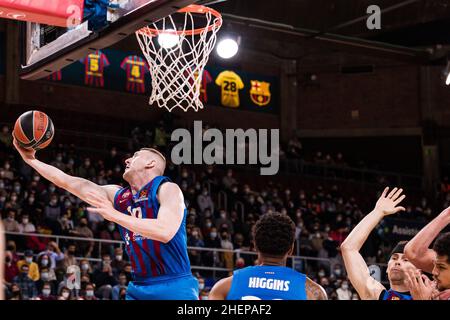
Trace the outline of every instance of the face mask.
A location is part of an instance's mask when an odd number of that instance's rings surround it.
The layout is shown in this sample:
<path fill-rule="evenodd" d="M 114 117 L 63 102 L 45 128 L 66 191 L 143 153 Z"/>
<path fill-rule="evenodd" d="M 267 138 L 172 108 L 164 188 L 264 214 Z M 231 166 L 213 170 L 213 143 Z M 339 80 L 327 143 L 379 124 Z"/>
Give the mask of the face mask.
<path fill-rule="evenodd" d="M 197 231 L 193 231 L 195 232 L 192 232 L 192 236 L 197 237 L 198 236 L 198 232 Z"/>
<path fill-rule="evenodd" d="M 213 225 L 212 224 L 211 222 L 207 222 L 206 225 L 207 228 L 209 228 Z"/>
<path fill-rule="evenodd" d="M 39 182 L 38 181 L 40 180 L 40 176 L 35 176 L 33 177 L 33 181 Z"/>
<path fill-rule="evenodd" d="M 41 265 L 43 266 L 47 266 L 49 261 L 47 260 L 49 259 L 45 259 L 41 260 Z"/>
<path fill-rule="evenodd" d="M 4 203 L 6 201 L 6 197 L 1 197 L 0 200 L 0 202 Z M 2 188 L 4 187 L 0 187 L 0 189 Z"/>
<path fill-rule="evenodd" d="M 210 234 L 211 238 L 216 238 L 217 237 L 217 233 L 215 232 L 211 232 Z"/>
<path fill-rule="evenodd" d="M 202 300 L 208 300 L 208 296 L 202 296 Z"/>
<path fill-rule="evenodd" d="M 115 258 L 117 261 L 121 261 L 122 259 L 122 255 L 116 255 Z"/>
<path fill-rule="evenodd" d="M 220 215 L 222 219 L 225 219 L 226 218 L 226 214 L 224 213 L 223 213 Z"/>
<path fill-rule="evenodd" d="M 9 170 L 10 169 L 10 165 L 9 164 L 5 164 L 4 166 L 5 170 Z"/>
<path fill-rule="evenodd" d="M 71 158 L 68 162 L 69 165 L 73 165 L 74 164 L 74 160 L 72 159 Z"/>
<path fill-rule="evenodd" d="M 0 189 L 3 189 L 4 188 L 4 184 L 2 181 L 0 184 Z"/>
<path fill-rule="evenodd" d="M 110 232 L 114 231 L 115 227 L 115 225 L 108 225 L 108 229 Z"/>
<path fill-rule="evenodd" d="M 62 298 L 63 296 L 66 300 L 68 298 L 70 293 L 68 292 L 63 292 L 62 294 Z"/>
<path fill-rule="evenodd" d="M 35 199 L 36 198 L 31 197 L 28 199 L 29 203 L 33 203 Z"/>
<path fill-rule="evenodd" d="M 45 272 L 43 273 L 41 273 L 41 278 L 43 281 L 47 281 L 49 277 L 49 274 Z"/>
<path fill-rule="evenodd" d="M 205 284 L 203 283 L 199 283 L 199 290 L 203 290 L 205 286 Z"/>
<path fill-rule="evenodd" d="M 16 186 L 15 185 L 14 190 L 16 193 L 20 193 L 21 187 L 20 186 Z"/>
<path fill-rule="evenodd" d="M 87 161 L 83 164 L 87 167 L 90 166 L 90 162 L 88 161 Z"/>
<path fill-rule="evenodd" d="M 50 205 L 55 206 L 57 203 L 57 201 L 55 200 L 51 200 L 50 203 Z"/>
<path fill-rule="evenodd" d="M 58 156 L 57 158 L 56 156 L 56 161 L 61 162 L 62 161 L 62 157 Z"/>
<path fill-rule="evenodd" d="M 28 264 L 32 263 L 33 258 L 31 257 L 26 257 L 26 259 L 25 259 Z"/>
<path fill-rule="evenodd" d="M 342 284 L 342 288 L 343 290 L 347 290 L 348 288 L 348 284 Z"/>
<path fill-rule="evenodd" d="M 55 190 L 55 187 L 51 186 L 50 185 L 49 190 L 52 194 Z"/>
<path fill-rule="evenodd" d="M 94 296 L 94 292 L 91 290 L 87 290 L 86 292 L 86 296 L 89 297 L 93 297 Z"/>
<path fill-rule="evenodd" d="M 28 224 L 29 220 L 28 218 L 24 218 L 23 220 L 22 218 L 22 224 Z"/>
<path fill-rule="evenodd" d="M 42 291 L 43 295 L 47 297 L 48 296 L 49 296 L 51 291 L 49 290 L 51 289 L 43 289 Z"/>
<path fill-rule="evenodd" d="M 335 275 L 340 276 L 342 272 L 340 269 L 335 269 L 334 271 Z"/>
<path fill-rule="evenodd" d="M 207 196 L 208 194 L 207 190 L 206 192 L 205 190 L 203 193 L 203 196 Z"/>
<path fill-rule="evenodd" d="M 67 208 L 71 206 L 71 202 L 69 201 L 65 201 L 64 204 L 65 207 Z"/>
<path fill-rule="evenodd" d="M 87 271 L 89 269 L 89 265 L 87 264 L 83 264 L 82 263 L 81 268 L 83 271 Z"/>
<path fill-rule="evenodd" d="M 320 277 L 324 277 L 325 276 L 325 272 L 321 271 L 318 273 L 319 278 Z"/>

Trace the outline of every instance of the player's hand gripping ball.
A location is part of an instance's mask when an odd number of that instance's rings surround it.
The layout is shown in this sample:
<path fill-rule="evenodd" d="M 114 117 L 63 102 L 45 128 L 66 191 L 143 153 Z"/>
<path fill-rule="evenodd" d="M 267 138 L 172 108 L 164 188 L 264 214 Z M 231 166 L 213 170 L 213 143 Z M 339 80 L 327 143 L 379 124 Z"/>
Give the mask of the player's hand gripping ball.
<path fill-rule="evenodd" d="M 20 146 L 26 149 L 40 150 L 48 146 L 51 142 L 54 136 L 54 126 L 52 121 L 45 113 L 34 110 L 23 113 L 17 120 L 14 127 L 13 134 Z"/>

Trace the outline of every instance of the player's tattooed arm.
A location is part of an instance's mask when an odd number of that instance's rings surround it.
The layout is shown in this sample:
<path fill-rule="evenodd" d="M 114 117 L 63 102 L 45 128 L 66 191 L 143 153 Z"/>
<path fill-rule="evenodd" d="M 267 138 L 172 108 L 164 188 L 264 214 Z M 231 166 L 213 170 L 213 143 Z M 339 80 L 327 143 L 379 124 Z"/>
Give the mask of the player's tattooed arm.
<path fill-rule="evenodd" d="M 324 288 L 310 279 L 308 278 L 306 279 L 305 288 L 307 296 L 307 300 L 328 300 L 327 294 Z"/>

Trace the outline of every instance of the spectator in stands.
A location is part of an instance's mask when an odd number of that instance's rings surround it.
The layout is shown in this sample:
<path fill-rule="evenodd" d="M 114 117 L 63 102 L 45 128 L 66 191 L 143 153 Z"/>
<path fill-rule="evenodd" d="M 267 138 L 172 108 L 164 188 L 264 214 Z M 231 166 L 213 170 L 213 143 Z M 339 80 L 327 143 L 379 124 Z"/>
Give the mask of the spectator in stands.
<path fill-rule="evenodd" d="M 11 148 L 12 146 L 12 136 L 11 134 L 8 126 L 4 125 L 0 133 L 0 141 L 1 145 L 0 150 L 6 150 Z"/>
<path fill-rule="evenodd" d="M 342 281 L 341 285 L 340 286 L 336 291 L 338 299 L 339 300 L 351 300 L 353 295 L 351 289 L 350 291 L 348 281 Z"/>
<path fill-rule="evenodd" d="M 44 256 L 48 256 L 50 264 L 49 267 L 51 270 L 55 270 L 57 263 L 58 262 L 63 260 L 65 256 L 60 249 L 57 243 L 53 241 L 51 241 L 47 244 L 47 248 L 46 250 L 39 253 L 37 257 L 38 257 L 38 261 Z"/>
<path fill-rule="evenodd" d="M 207 188 L 203 188 L 202 191 L 202 193 L 197 196 L 197 204 L 199 208 L 202 213 L 208 208 L 213 212 L 214 212 L 214 204 L 212 199 L 209 193 Z"/>
<path fill-rule="evenodd" d="M 82 259 L 80 262 L 80 266 L 81 276 L 85 276 L 86 275 L 90 277 L 91 276 L 93 271 L 90 262 L 86 259 Z"/>
<path fill-rule="evenodd" d="M 99 236 L 101 239 L 108 240 L 121 240 L 120 232 L 119 231 L 114 222 L 105 221 L 103 226 L 101 229 Z"/>
<path fill-rule="evenodd" d="M 11 251 L 7 250 L 6 252 L 5 250 L 5 263 L 4 272 L 5 284 L 6 286 L 10 286 L 13 281 L 13 280 L 19 273 L 19 269 L 16 262 L 13 261 L 13 255 Z"/>
<path fill-rule="evenodd" d="M 33 223 L 30 222 L 28 214 L 23 214 L 21 218 L 21 222 L 18 226 L 20 234 L 21 233 L 35 233 L 36 231 L 36 229 Z"/>
<path fill-rule="evenodd" d="M 46 300 L 50 301 L 55 300 L 57 299 L 55 295 L 53 295 L 53 291 L 51 287 L 51 284 L 47 282 L 42 286 L 42 293 L 38 296 L 39 300 Z"/>
<path fill-rule="evenodd" d="M 27 267 L 28 272 L 29 270 L 29 277 L 33 280 L 31 281 L 36 281 L 40 279 L 39 268 L 37 264 L 38 263 L 33 262 L 33 251 L 31 250 L 26 250 L 24 253 L 24 259 L 20 260 L 17 264 L 19 270 L 22 270 L 22 268 L 25 264 Z"/>
<path fill-rule="evenodd" d="M 112 287 L 118 284 L 113 275 L 111 264 L 111 259 L 108 253 L 102 256 L 102 261 L 99 266 L 99 267 L 94 270 L 92 277 L 93 283 L 95 284 L 96 292 L 96 296 L 97 296 L 104 300 L 110 300 L 112 292 Z"/>
<path fill-rule="evenodd" d="M 11 167 L 10 161 L 6 160 L 4 163 L 3 168 L 3 174 L 2 178 L 5 179 L 10 180 L 10 181 L 14 180 L 14 172 Z"/>
<path fill-rule="evenodd" d="M 7 218 L 3 220 L 3 224 L 4 226 L 5 232 L 18 232 L 20 231 L 19 224 L 16 220 L 16 215 L 17 211 L 13 209 L 9 209 L 6 216 Z"/>
<path fill-rule="evenodd" d="M 21 289 L 21 288 L 18 283 L 13 283 L 11 286 L 11 294 L 9 298 L 9 300 L 23 300 Z"/>
<path fill-rule="evenodd" d="M 46 269 L 48 270 L 48 278 L 47 280 L 43 279 L 45 281 L 52 281 L 56 280 L 55 268 L 52 268 L 51 265 L 51 259 L 49 255 L 45 254 L 42 255 L 38 255 L 37 261 L 37 265 L 38 263 L 40 273 L 43 273 L 42 272 L 41 270 L 45 268 Z M 42 276 L 42 274 L 41 274 L 41 278 Z"/>
<path fill-rule="evenodd" d="M 294 135 L 288 142 L 287 151 L 287 156 L 291 158 L 300 158 L 302 154 L 302 145 L 300 141 L 297 136 Z"/>
<path fill-rule="evenodd" d="M 113 287 L 112 292 L 112 300 L 121 300 L 120 297 L 120 292 L 123 288 L 124 289 L 126 290 L 128 285 L 128 280 L 126 274 L 122 272 L 122 273 L 119 274 L 118 279 L 118 284 Z"/>
<path fill-rule="evenodd" d="M 221 233 L 221 238 L 220 236 L 221 244 L 221 248 L 227 250 L 233 250 L 233 244 L 231 241 L 231 237 L 228 231 L 224 230 Z M 234 263 L 233 252 L 223 252 L 223 260 L 226 268 L 231 270 L 234 266 Z"/>
<path fill-rule="evenodd" d="M 14 278 L 13 282 L 17 284 L 20 288 L 21 295 L 23 300 L 28 300 L 37 296 L 38 295 L 37 288 L 36 288 L 34 280 L 29 277 L 29 275 L 30 269 L 28 264 L 22 264 L 20 268 L 19 266 L 20 271 L 19 275 Z"/>
<path fill-rule="evenodd" d="M 223 186 L 225 190 L 231 190 L 232 186 L 236 185 L 238 183 L 236 179 L 233 176 L 233 170 L 228 168 L 226 176 L 225 175 L 222 179 L 222 186 Z"/>
<path fill-rule="evenodd" d="M 70 244 L 67 249 L 64 255 L 63 264 L 63 268 L 66 270 L 68 267 L 73 265 L 77 265 L 76 254 L 76 249 L 77 249 L 75 244 Z"/>
<path fill-rule="evenodd" d="M 85 179 L 90 178 L 92 178 L 96 176 L 96 172 L 94 167 L 91 165 L 91 161 L 88 157 L 84 159 L 84 162 L 82 166 L 78 167 L 75 171 L 75 175 Z"/>
<path fill-rule="evenodd" d="M 205 246 L 200 228 L 196 227 L 194 227 L 189 235 L 187 240 L 188 246 L 193 247 L 203 247 Z M 188 250 L 190 260 L 193 265 L 202 265 L 202 251 L 192 250 Z"/>
<path fill-rule="evenodd" d="M 52 291 L 52 292 L 56 292 L 56 285 L 57 285 L 55 276 L 54 279 L 50 279 L 50 271 L 48 267 L 42 267 L 40 270 L 40 279 L 37 281 L 35 281 L 36 289 L 37 287 L 38 292 L 41 292 L 45 284 L 48 283 L 50 284 Z"/>
<path fill-rule="evenodd" d="M 97 299 L 99 298 L 95 297 L 94 290 L 94 285 L 90 283 L 88 284 L 87 284 L 83 294 L 82 297 L 85 300 L 99 300 Z"/>
<path fill-rule="evenodd" d="M 71 300 L 72 298 L 72 294 L 70 289 L 65 286 L 62 286 L 60 290 L 59 290 L 60 292 L 57 298 L 57 300 Z"/>
<path fill-rule="evenodd" d="M 218 217 L 215 221 L 215 225 L 218 230 L 222 230 L 220 229 L 225 228 L 228 230 L 232 233 L 233 233 L 233 224 L 231 220 L 229 218 L 226 211 L 222 209 L 219 212 L 219 219 Z"/>
<path fill-rule="evenodd" d="M 123 251 L 122 247 L 118 247 L 114 249 L 114 258 L 111 263 L 112 270 L 115 277 L 116 277 L 122 272 L 124 268 L 127 263 L 123 258 Z"/>
<path fill-rule="evenodd" d="M 94 238 L 94 235 L 91 229 L 89 228 L 87 219 L 85 217 L 81 218 L 78 226 L 73 230 L 71 234 L 72 236 L 88 238 Z M 94 243 L 95 242 L 89 241 L 91 242 L 83 241 L 83 243 L 80 243 L 79 248 L 80 246 L 80 250 L 85 256 L 89 256 L 93 249 Z"/>

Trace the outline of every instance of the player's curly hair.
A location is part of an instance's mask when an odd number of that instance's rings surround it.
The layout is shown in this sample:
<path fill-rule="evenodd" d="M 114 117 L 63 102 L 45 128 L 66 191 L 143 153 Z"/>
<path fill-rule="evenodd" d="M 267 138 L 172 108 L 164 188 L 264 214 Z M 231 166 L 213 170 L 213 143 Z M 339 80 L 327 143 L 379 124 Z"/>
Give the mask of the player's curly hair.
<path fill-rule="evenodd" d="M 293 245 L 295 236 L 295 225 L 289 216 L 279 213 L 270 213 L 262 215 L 260 218 L 255 224 L 253 228 L 253 237 L 256 249 L 263 255 L 277 256 L 281 257 L 287 254 Z"/>
<path fill-rule="evenodd" d="M 450 264 L 450 231 L 446 233 L 442 234 L 435 242 L 433 246 L 433 250 L 440 256 L 447 256 L 447 262 L 449 262 Z"/>

